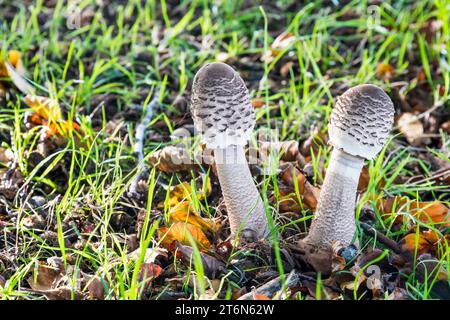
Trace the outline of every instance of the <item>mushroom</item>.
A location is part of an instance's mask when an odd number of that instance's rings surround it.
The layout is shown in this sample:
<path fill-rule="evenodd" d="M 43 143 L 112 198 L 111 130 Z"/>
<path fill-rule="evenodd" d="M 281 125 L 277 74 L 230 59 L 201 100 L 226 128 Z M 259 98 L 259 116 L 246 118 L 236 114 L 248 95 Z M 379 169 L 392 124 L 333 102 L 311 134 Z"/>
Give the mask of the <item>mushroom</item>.
<path fill-rule="evenodd" d="M 229 66 L 223 63 L 212 63 L 204 65 L 197 73 L 193 83 L 191 101 L 191 111 L 196 130 L 200 133 L 207 148 L 214 150 L 214 159 L 230 223 L 232 237 L 238 236 L 246 238 L 251 237 L 253 240 L 266 237 L 268 233 L 267 220 L 263 202 L 254 182 L 245 156 L 244 147 L 249 140 L 249 136 L 255 125 L 255 116 L 253 108 L 250 102 L 249 94 L 244 82 L 237 72 Z"/>
<path fill-rule="evenodd" d="M 345 246 L 352 244 L 356 228 L 355 223 L 355 216 L 356 194 L 359 178 L 365 159 L 374 159 L 386 143 L 393 124 L 394 109 L 393 104 L 388 95 L 380 88 L 374 85 L 365 84 L 351 88 L 338 98 L 336 105 L 331 113 L 328 127 L 330 144 L 334 147 L 331 156 L 323 185 L 321 189 L 317 210 L 313 219 L 308 236 L 301 241 L 306 244 L 316 247 L 331 247 L 332 241 L 338 241 Z M 358 245 L 356 240 L 354 245 Z"/>

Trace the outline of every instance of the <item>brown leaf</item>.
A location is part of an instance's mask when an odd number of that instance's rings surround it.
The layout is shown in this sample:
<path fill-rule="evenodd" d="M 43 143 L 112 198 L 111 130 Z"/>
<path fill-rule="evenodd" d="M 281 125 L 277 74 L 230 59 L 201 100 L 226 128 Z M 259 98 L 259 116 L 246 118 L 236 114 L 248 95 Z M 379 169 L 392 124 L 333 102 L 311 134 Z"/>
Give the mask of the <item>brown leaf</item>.
<path fill-rule="evenodd" d="M 449 134 L 450 134 L 450 120 L 447 121 L 441 124 L 441 129 L 443 130 Z"/>
<path fill-rule="evenodd" d="M 149 163 L 160 171 L 169 173 L 173 172 L 188 171 L 194 169 L 196 165 L 195 161 L 189 156 L 188 152 L 185 148 L 173 146 L 167 146 L 155 152 L 150 155 L 148 159 Z"/>
<path fill-rule="evenodd" d="M 299 241 L 298 246 L 299 250 L 303 252 L 302 257 L 303 261 L 312 267 L 316 272 L 320 272 L 325 277 L 331 274 L 332 269 L 333 249 L 326 247 L 322 248 L 318 248 L 317 246 L 310 245 L 303 241 Z"/>
<path fill-rule="evenodd" d="M 28 278 L 28 282 L 30 286 L 33 290 L 47 290 L 56 288 L 58 285 L 58 283 L 64 275 L 64 267 L 62 263 L 59 263 L 50 265 L 47 263 L 40 261 L 37 266 L 34 272 L 34 275 Z"/>
<path fill-rule="evenodd" d="M 140 268 L 140 270 L 138 276 L 138 281 L 140 282 L 144 282 L 144 290 L 148 290 L 153 280 L 157 278 L 162 272 L 162 268 L 158 264 L 152 263 L 143 263 Z"/>
<path fill-rule="evenodd" d="M 83 277 L 86 282 L 87 282 L 86 285 L 91 299 L 102 300 L 104 300 L 105 296 L 105 288 L 102 279 L 98 276 L 97 275 L 91 276 L 83 273 Z"/>
<path fill-rule="evenodd" d="M 397 212 L 409 212 L 421 221 L 425 223 L 441 225 L 445 227 L 450 227 L 450 215 L 449 208 L 437 201 L 431 202 L 421 202 L 415 200 L 411 201 L 406 197 L 395 196 L 385 199 L 376 199 L 376 205 L 377 209 L 385 219 L 394 218 L 394 224 L 401 224 L 407 216 L 401 214 L 397 215 Z"/>
<path fill-rule="evenodd" d="M 305 187 L 305 191 L 303 197 L 303 201 L 306 206 L 312 210 L 314 210 L 317 208 L 318 200 L 320 196 L 320 189 L 316 187 L 315 187 L 307 181 L 306 180 Z"/>
<path fill-rule="evenodd" d="M 14 154 L 11 149 L 7 149 L 2 147 L 0 147 L 0 162 L 5 164 L 13 160 L 14 160 Z"/>
<path fill-rule="evenodd" d="M 305 190 L 305 186 L 306 178 L 304 174 L 301 171 L 291 164 L 289 164 L 283 172 L 281 177 L 284 182 L 290 187 L 295 190 L 295 184 L 297 184 L 298 185 L 299 193 L 303 194 Z M 293 180 L 295 179 L 296 181 Z"/>
<path fill-rule="evenodd" d="M 425 237 L 424 234 L 419 234 L 417 237 L 416 233 L 412 233 L 405 236 L 400 242 L 401 250 L 406 253 L 408 253 L 413 256 L 416 251 L 418 256 L 419 255 L 432 252 L 434 249 L 434 243 Z"/>
<path fill-rule="evenodd" d="M 319 150 L 319 149 L 327 145 L 328 141 L 328 136 L 326 132 L 318 131 L 320 130 L 316 129 L 313 134 L 308 137 L 301 145 L 300 151 L 302 155 L 306 157 L 310 157 L 311 155 L 311 151 L 316 156 Z"/>
<path fill-rule="evenodd" d="M 363 192 L 367 191 L 368 186 L 370 181 L 369 167 L 366 165 L 365 165 L 362 170 L 361 173 L 359 180 L 358 187 L 357 189 L 359 193 L 363 193 Z M 379 188 L 377 189 L 381 189 L 383 188 L 385 184 L 385 180 L 382 178 L 379 182 L 377 187 Z"/>
<path fill-rule="evenodd" d="M 213 279 L 217 277 L 225 268 L 225 264 L 221 261 L 214 257 L 202 252 L 200 252 L 201 259 L 205 274 L 209 279 Z M 184 260 L 189 264 L 193 258 L 192 256 L 194 251 L 192 247 L 183 245 L 177 242 L 176 246 L 179 251 L 182 255 L 183 260 Z"/>
<path fill-rule="evenodd" d="M 446 227 L 450 227 L 450 213 L 449 208 L 437 201 L 433 202 L 421 202 L 415 201 L 410 204 L 411 209 L 411 213 L 421 221 L 425 223 L 436 224 L 440 224 Z"/>

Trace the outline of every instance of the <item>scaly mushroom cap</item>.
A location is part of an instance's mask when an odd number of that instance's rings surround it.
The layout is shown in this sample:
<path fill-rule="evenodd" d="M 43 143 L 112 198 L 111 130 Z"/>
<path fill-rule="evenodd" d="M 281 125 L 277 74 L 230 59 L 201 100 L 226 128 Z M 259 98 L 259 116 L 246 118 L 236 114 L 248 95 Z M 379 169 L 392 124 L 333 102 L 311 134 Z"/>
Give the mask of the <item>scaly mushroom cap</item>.
<path fill-rule="evenodd" d="M 354 156 L 358 156 L 367 159 L 373 159 L 380 151 L 386 143 L 394 121 L 394 107 L 392 102 L 388 95 L 380 88 L 374 85 L 366 84 L 351 88 L 338 98 L 337 102 L 331 114 L 328 129 L 331 144 L 336 148 L 340 149 Z"/>
<path fill-rule="evenodd" d="M 250 102 L 249 94 L 244 82 L 237 72 L 229 66 L 223 63 L 211 63 L 203 66 L 197 73 L 194 79 L 192 90 L 191 103 L 191 110 L 196 130 L 202 135 L 203 140 L 207 147 L 211 149 L 218 148 L 225 148 L 232 145 L 245 145 L 249 139 L 250 132 L 252 131 L 255 124 L 255 116 L 253 108 Z"/>

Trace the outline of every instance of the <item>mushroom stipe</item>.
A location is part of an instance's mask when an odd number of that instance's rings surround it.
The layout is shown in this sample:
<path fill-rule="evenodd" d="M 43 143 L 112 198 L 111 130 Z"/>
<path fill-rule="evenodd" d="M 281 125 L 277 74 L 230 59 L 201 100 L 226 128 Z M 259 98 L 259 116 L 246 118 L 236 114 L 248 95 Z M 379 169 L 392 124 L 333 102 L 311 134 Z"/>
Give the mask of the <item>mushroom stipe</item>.
<path fill-rule="evenodd" d="M 331 156 L 319 199 L 318 206 L 308 235 L 302 242 L 308 245 L 318 247 L 330 247 L 334 241 L 338 241 L 345 246 L 352 244 L 358 245 L 358 241 L 354 240 L 356 227 L 355 222 L 355 206 L 358 181 L 365 159 L 374 159 L 386 143 L 393 124 L 394 109 L 392 101 L 382 89 L 373 85 L 365 84 L 349 89 L 339 98 L 331 114 L 328 128 L 331 144 L 334 148 Z"/>
<path fill-rule="evenodd" d="M 191 111 L 196 129 L 202 136 L 207 148 L 214 150 L 214 156 L 219 180 L 228 214 L 232 236 L 246 237 L 250 232 L 256 238 L 265 238 L 268 234 L 268 230 L 266 214 L 262 200 L 251 174 L 245 157 L 244 146 L 249 141 L 249 136 L 255 125 L 255 115 L 245 83 L 236 71 L 228 65 L 221 63 L 211 63 L 204 66 L 197 72 L 193 84 L 191 102 Z"/>

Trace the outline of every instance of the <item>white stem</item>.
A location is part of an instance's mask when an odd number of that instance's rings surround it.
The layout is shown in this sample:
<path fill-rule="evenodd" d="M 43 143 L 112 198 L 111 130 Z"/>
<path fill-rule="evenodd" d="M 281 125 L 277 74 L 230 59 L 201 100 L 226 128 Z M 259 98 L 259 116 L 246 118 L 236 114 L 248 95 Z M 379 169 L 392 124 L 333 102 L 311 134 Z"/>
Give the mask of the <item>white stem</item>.
<path fill-rule="evenodd" d="M 263 202 L 250 172 L 243 148 L 242 146 L 231 146 L 224 149 L 214 149 L 214 155 L 218 176 L 225 202 L 230 222 L 232 236 L 241 235 L 243 230 L 248 229 L 253 230 L 258 238 L 266 237 L 268 233 L 267 220 Z"/>
<path fill-rule="evenodd" d="M 351 244 L 356 230 L 355 221 L 355 215 L 356 193 L 360 174 L 365 160 L 351 155 L 334 148 L 329 164 L 321 191 L 318 206 L 308 236 L 303 240 L 307 243 L 317 246 L 329 246 L 336 240 L 347 246 Z"/>

